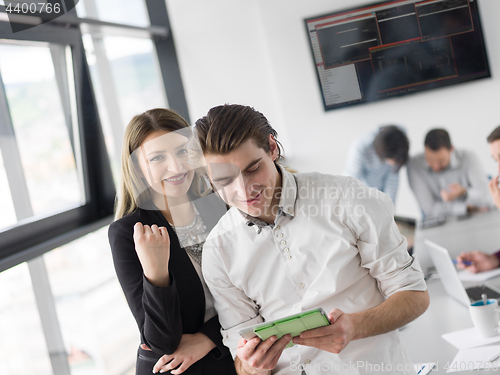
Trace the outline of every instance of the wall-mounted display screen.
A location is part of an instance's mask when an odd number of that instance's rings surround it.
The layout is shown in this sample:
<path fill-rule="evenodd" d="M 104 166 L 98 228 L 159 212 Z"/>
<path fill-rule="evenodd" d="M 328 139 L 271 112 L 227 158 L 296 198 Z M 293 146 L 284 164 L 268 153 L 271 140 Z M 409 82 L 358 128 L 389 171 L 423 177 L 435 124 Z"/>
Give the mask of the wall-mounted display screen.
<path fill-rule="evenodd" d="M 333 109 L 426 90 L 491 76 L 478 11 L 478 0 L 401 0 L 380 2 L 365 6 L 310 18 L 305 21 L 324 104 L 325 110 Z"/>

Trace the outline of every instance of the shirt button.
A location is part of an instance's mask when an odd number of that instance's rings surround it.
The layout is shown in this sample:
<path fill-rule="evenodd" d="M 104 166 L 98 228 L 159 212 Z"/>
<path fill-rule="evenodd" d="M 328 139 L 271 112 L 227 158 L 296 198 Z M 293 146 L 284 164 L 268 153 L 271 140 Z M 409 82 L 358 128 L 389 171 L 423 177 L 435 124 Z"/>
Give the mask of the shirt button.
<path fill-rule="evenodd" d="M 291 254 L 290 256 L 289 254 L 287 257 L 288 260 L 291 260 L 292 258 Z"/>
<path fill-rule="evenodd" d="M 278 236 L 280 238 L 284 237 L 283 236 L 283 233 L 279 233 Z"/>
<path fill-rule="evenodd" d="M 281 241 L 281 245 L 286 245 L 286 241 L 282 240 L 284 241 Z"/>
<path fill-rule="evenodd" d="M 281 229 L 280 228 L 280 226 L 278 225 L 274 228 L 277 230 Z"/>
<path fill-rule="evenodd" d="M 304 364 L 305 363 L 307 365 L 311 363 L 311 362 L 309 359 L 305 360 Z"/>
<path fill-rule="evenodd" d="M 289 251 L 289 248 L 285 248 L 284 251 L 286 253 L 290 252 Z"/>
<path fill-rule="evenodd" d="M 300 285 L 300 288 L 304 288 L 305 286 L 305 284 L 304 283 L 300 283 L 299 287 Z"/>
<path fill-rule="evenodd" d="M 288 208 L 287 212 L 288 210 L 288 213 L 292 214 L 290 213 L 293 213 L 293 209 L 292 208 Z"/>

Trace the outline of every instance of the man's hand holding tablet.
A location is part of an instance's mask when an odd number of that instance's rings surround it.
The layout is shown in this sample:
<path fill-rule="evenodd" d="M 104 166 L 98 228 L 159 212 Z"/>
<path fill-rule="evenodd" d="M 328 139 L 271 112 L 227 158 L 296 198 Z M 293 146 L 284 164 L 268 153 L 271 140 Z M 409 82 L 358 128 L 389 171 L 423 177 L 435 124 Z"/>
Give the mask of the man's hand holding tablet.
<path fill-rule="evenodd" d="M 275 336 L 271 336 L 268 340 L 263 341 L 257 336 L 248 341 L 244 338 L 240 338 L 238 342 L 237 355 L 235 362 L 235 366 L 238 374 L 246 374 L 259 375 L 270 374 L 272 369 L 276 366 L 282 352 L 291 340 L 292 338 L 290 334 L 288 334 L 279 339 Z"/>
<path fill-rule="evenodd" d="M 296 344 L 313 347 L 329 352 L 339 354 L 354 338 L 354 328 L 355 324 L 353 320 L 353 315 L 345 314 L 341 309 L 333 308 L 328 315 L 328 318 L 331 324 L 327 326 L 314 329 L 301 333 L 299 337 L 294 337 L 292 341 Z"/>
<path fill-rule="evenodd" d="M 297 337 L 303 332 L 316 329 L 330 325 L 329 319 L 321 308 L 317 308 L 279 319 L 262 323 L 255 326 L 245 328 L 238 331 L 242 337 L 238 342 L 236 367 L 239 373 L 242 370 L 249 374 L 268 374 L 276 365 L 284 349 L 293 345 L 292 338 Z"/>

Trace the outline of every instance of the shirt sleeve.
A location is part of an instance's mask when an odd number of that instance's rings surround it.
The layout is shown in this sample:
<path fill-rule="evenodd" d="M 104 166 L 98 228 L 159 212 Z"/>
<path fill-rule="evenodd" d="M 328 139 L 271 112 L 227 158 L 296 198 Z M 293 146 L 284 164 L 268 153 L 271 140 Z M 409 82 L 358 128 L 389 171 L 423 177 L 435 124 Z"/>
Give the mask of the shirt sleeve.
<path fill-rule="evenodd" d="M 407 173 L 410 186 L 414 193 L 420 207 L 424 219 L 465 215 L 467 212 L 467 204 L 463 201 L 443 202 L 440 196 L 437 196 L 432 190 L 424 169 L 418 164 L 418 160 L 410 160 L 407 164 Z"/>
<path fill-rule="evenodd" d="M 116 221 L 110 225 L 108 234 L 116 273 L 128 304 L 140 329 L 141 341 L 158 354 L 171 354 L 177 349 L 182 337 L 182 323 L 179 300 L 176 285 L 176 280 L 172 278 L 170 287 L 157 287 L 152 285 L 144 276 L 141 264 L 136 253 L 133 238 L 133 230 L 125 221 Z"/>
<path fill-rule="evenodd" d="M 480 162 L 476 155 L 473 152 L 465 151 L 463 165 L 465 176 L 469 184 L 467 191 L 467 196 L 465 201 L 467 205 L 479 207 L 484 207 L 492 205 L 491 197 L 489 193 L 487 178 Z"/>
<path fill-rule="evenodd" d="M 250 299 L 246 296 L 244 292 L 232 284 L 220 255 L 221 246 L 219 240 L 210 236 L 205 243 L 203 248 L 202 267 L 204 278 L 214 298 L 215 304 L 215 308 L 218 313 L 221 326 L 222 339 L 225 346 L 229 348 L 232 356 L 236 357 L 237 342 L 241 336 L 237 333 L 240 329 L 257 324 L 262 323 L 263 319 L 259 314 L 258 306 Z"/>
<path fill-rule="evenodd" d="M 359 180 L 365 181 L 366 177 L 366 172 L 364 168 L 365 163 L 366 159 L 363 154 L 364 150 L 363 146 L 359 140 L 355 140 L 349 148 L 346 161 L 346 164 L 344 168 L 343 175 L 350 176 Z"/>
<path fill-rule="evenodd" d="M 344 202 L 345 206 L 353 208 L 351 214 L 347 214 L 347 219 L 357 238 L 357 246 L 361 260 L 361 266 L 368 269 L 371 276 L 377 280 L 378 287 L 382 294 L 387 297 L 398 291 L 423 291 L 427 289 L 422 270 L 417 259 L 408 254 L 406 238 L 401 234 L 394 220 L 394 205 L 387 195 L 375 189 L 366 187 L 355 180 L 351 180 L 349 189 L 354 193 L 350 198 L 344 198 L 352 201 Z"/>
<path fill-rule="evenodd" d="M 144 275 L 140 261 L 136 253 L 133 238 L 133 228 L 129 222 L 118 220 L 110 225 L 108 235 L 116 273 L 128 304 L 139 328 L 141 338 L 141 342 L 158 354 L 171 354 L 177 349 L 182 338 L 183 333 L 183 324 L 177 280 L 171 272 L 171 284 L 166 287 L 154 286 Z M 208 354 L 214 358 L 219 359 L 229 354 L 228 350 L 223 343 L 220 331 L 220 324 L 216 315 L 201 325 L 198 331 L 206 335 L 217 346 Z"/>
<path fill-rule="evenodd" d="M 399 184 L 399 172 L 395 173 L 389 173 L 385 181 L 383 191 L 384 192 L 390 197 L 393 203 L 395 203 Z"/>

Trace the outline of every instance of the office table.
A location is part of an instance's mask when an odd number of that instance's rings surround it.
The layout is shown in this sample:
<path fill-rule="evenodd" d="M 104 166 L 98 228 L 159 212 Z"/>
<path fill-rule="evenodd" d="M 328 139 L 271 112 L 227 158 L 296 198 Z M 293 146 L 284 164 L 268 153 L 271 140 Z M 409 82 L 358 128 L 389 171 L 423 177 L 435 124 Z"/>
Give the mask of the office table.
<path fill-rule="evenodd" d="M 452 257 L 455 257 L 461 253 L 466 251 L 481 250 L 487 253 L 493 253 L 500 249 L 500 211 L 495 209 L 485 213 L 478 213 L 464 219 L 448 218 L 445 224 L 434 227 L 425 229 L 417 228 L 414 241 L 414 252 L 418 257 L 420 263 L 425 273 L 433 264 L 426 247 L 423 242 L 426 239 L 430 240 L 447 249 Z"/>
<path fill-rule="evenodd" d="M 446 363 L 450 365 L 459 350 L 442 338 L 442 334 L 472 327 L 473 325 L 467 308 L 447 295 L 440 280 L 431 278 L 428 282 L 428 288 L 430 296 L 430 306 L 424 314 L 402 329 L 401 334 L 410 355 L 411 360 L 415 363 L 435 362 L 439 367 L 429 374 L 446 374 Z M 433 265 L 423 241 L 428 239 L 448 249 L 452 257 L 456 256 L 463 251 L 469 251 L 478 249 L 491 254 L 500 248 L 500 212 L 496 210 L 487 213 L 477 214 L 463 220 L 450 219 L 443 225 L 426 229 L 416 229 L 414 249 L 423 267 L 425 273 Z M 458 372 L 457 374 L 490 374 L 496 372 L 490 368 L 489 370 L 469 371 Z M 486 282 L 500 289 L 500 276 Z M 499 342 L 491 345 L 500 345 Z"/>

